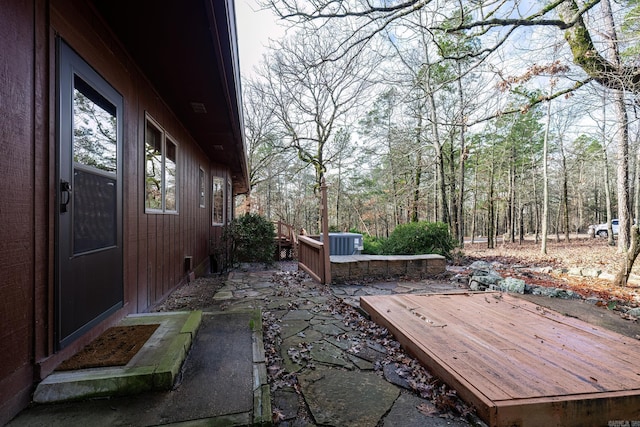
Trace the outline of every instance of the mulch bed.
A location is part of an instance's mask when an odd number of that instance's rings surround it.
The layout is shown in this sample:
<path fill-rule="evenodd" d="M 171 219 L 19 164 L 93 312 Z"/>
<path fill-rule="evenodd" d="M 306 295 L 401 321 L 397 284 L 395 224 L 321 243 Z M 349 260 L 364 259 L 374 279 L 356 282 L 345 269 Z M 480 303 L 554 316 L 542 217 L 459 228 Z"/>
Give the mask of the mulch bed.
<path fill-rule="evenodd" d="M 127 364 L 131 359 L 143 346 L 159 326 L 159 324 L 142 324 L 144 325 L 122 326 L 111 327 L 96 339 L 82 349 L 81 351 L 70 358 L 57 367 L 56 371 L 67 371 L 99 367 L 122 366 Z"/>

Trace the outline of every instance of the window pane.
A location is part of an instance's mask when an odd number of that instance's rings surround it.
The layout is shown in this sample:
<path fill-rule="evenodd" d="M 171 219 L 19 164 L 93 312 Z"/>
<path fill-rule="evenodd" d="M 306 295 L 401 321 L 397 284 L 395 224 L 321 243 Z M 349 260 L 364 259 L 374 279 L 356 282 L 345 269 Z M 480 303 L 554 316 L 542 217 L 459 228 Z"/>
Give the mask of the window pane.
<path fill-rule="evenodd" d="M 222 178 L 218 177 L 213 177 L 212 192 L 212 224 L 223 224 L 224 216 L 223 214 L 224 210 L 224 182 Z"/>
<path fill-rule="evenodd" d="M 201 168 L 199 171 L 199 193 L 200 191 L 199 198 L 200 201 L 199 206 L 202 208 L 206 207 L 205 206 L 205 185 L 204 172 Z"/>
<path fill-rule="evenodd" d="M 116 185 L 115 179 L 75 169 L 74 174 L 74 194 L 73 250 L 75 254 L 116 245 L 117 218 Z"/>
<path fill-rule="evenodd" d="M 162 173 L 162 148 L 161 132 L 150 123 L 148 121 L 146 126 L 145 141 L 146 168 L 145 191 L 145 207 L 151 209 L 162 209 L 162 194 L 163 190 Z"/>
<path fill-rule="evenodd" d="M 74 162 L 93 167 L 109 172 L 116 172 L 117 148 L 116 139 L 117 141 L 116 108 L 106 99 L 76 75 L 74 79 L 73 112 L 73 156 Z"/>
<path fill-rule="evenodd" d="M 227 181 L 227 213 L 226 222 L 229 223 L 232 221 L 233 217 L 233 204 L 232 189 L 232 185 L 231 180 Z"/>
<path fill-rule="evenodd" d="M 177 211 L 176 194 L 177 187 L 176 184 L 177 162 L 177 146 L 166 138 L 165 176 L 165 209 L 171 211 Z"/>

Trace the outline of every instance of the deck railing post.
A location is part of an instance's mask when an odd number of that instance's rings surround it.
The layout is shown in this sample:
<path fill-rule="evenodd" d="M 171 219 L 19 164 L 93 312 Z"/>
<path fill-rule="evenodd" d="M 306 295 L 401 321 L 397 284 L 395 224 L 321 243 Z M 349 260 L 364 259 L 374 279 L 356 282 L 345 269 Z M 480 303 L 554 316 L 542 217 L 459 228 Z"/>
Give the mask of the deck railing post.
<path fill-rule="evenodd" d="M 331 276 L 330 253 L 330 248 L 328 224 L 327 194 L 327 186 L 324 176 L 321 181 L 321 218 L 323 241 L 323 250 L 324 278 L 323 282 L 326 284 L 330 284 L 332 279 Z"/>

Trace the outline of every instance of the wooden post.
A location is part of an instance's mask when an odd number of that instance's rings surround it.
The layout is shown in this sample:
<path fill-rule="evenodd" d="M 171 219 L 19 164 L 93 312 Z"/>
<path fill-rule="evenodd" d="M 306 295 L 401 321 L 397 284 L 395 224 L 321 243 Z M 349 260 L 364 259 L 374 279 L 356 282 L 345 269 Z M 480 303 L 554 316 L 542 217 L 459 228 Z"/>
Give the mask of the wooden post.
<path fill-rule="evenodd" d="M 327 187 L 324 176 L 321 182 L 321 220 L 323 240 L 323 253 L 324 275 L 324 279 L 323 283 L 330 284 L 332 280 L 331 275 L 330 252 L 330 247 L 328 223 L 327 194 Z"/>

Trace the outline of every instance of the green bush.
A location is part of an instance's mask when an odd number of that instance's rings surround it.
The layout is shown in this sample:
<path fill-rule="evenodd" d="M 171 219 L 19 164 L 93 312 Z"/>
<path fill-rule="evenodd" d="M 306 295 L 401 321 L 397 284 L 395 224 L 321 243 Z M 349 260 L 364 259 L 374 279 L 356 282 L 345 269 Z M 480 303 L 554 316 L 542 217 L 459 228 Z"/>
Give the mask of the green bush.
<path fill-rule="evenodd" d="M 236 218 L 225 228 L 224 237 L 231 248 L 232 261 L 235 263 L 240 262 L 263 262 L 271 265 L 274 261 L 274 256 L 276 248 L 274 239 L 275 233 L 274 224 L 258 214 L 253 214 L 249 213 Z"/>
<path fill-rule="evenodd" d="M 372 255 L 379 255 L 383 253 L 383 247 L 384 239 L 375 237 L 368 234 L 363 234 L 363 245 L 364 247 L 362 253 Z"/>
<path fill-rule="evenodd" d="M 397 226 L 388 238 L 382 242 L 382 250 L 384 254 L 395 255 L 439 254 L 451 259 L 451 251 L 458 245 L 449 232 L 447 225 L 441 222 L 435 223 L 424 221 L 402 224 Z"/>

